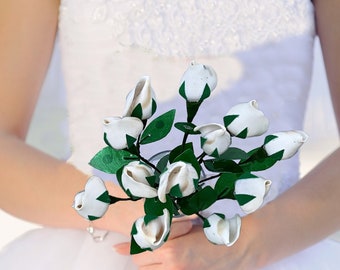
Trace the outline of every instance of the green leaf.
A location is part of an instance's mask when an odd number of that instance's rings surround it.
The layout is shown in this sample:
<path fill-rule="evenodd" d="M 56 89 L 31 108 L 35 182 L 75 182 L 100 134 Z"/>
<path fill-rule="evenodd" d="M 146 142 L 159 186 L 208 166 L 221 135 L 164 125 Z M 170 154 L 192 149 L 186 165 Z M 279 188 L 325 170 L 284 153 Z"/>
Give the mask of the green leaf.
<path fill-rule="evenodd" d="M 105 203 L 110 203 L 111 201 L 110 196 L 107 190 L 106 191 L 96 198 L 96 200 L 98 200 Z"/>
<path fill-rule="evenodd" d="M 203 90 L 202 95 L 199 101 L 197 102 L 200 103 L 205 99 L 209 97 L 211 93 L 211 90 L 208 84 L 206 84 Z M 187 97 L 185 91 L 185 82 L 184 80 L 179 89 L 179 93 L 183 98 L 187 100 Z"/>
<path fill-rule="evenodd" d="M 247 138 L 248 130 L 248 128 L 244 128 L 246 129 L 243 129 L 240 133 L 236 135 L 236 137 L 244 139 Z"/>
<path fill-rule="evenodd" d="M 141 103 L 139 103 L 133 110 L 131 114 L 132 117 L 136 117 L 137 118 L 142 119 L 143 115 L 143 112 Z"/>
<path fill-rule="evenodd" d="M 240 206 L 242 206 L 246 204 L 255 198 L 256 198 L 255 196 L 246 194 L 235 194 L 235 197 L 238 202 Z"/>
<path fill-rule="evenodd" d="M 184 145 L 180 145 L 176 147 L 172 150 L 171 151 L 169 157 L 169 162 L 172 163 L 173 163 L 175 159 L 185 151 L 189 149 L 191 149 L 193 152 L 193 146 L 192 142 L 189 142 Z"/>
<path fill-rule="evenodd" d="M 153 98 L 152 101 L 152 115 L 156 112 L 157 108 L 157 104 L 155 100 Z"/>
<path fill-rule="evenodd" d="M 169 155 L 171 154 L 167 154 L 161 158 L 158 162 L 156 166 L 159 171 L 162 172 L 164 171 L 167 166 L 169 159 Z M 157 172 L 156 173 L 157 175 Z"/>
<path fill-rule="evenodd" d="M 144 216 L 144 224 L 147 225 L 148 225 L 148 223 L 158 218 L 158 216 L 154 215 L 148 215 L 148 214 Z M 163 213 L 162 214 L 163 216 Z"/>
<path fill-rule="evenodd" d="M 159 140 L 165 137 L 170 131 L 172 127 L 174 120 L 175 115 L 175 111 L 174 109 L 167 112 L 156 118 L 151 122 L 149 124 L 145 129 L 142 134 L 141 139 L 141 144 L 146 144 L 154 142 Z"/>
<path fill-rule="evenodd" d="M 240 164 L 240 165 L 244 170 L 251 171 L 262 171 L 267 169 L 273 166 L 277 161 L 281 160 L 284 152 L 284 150 L 282 150 L 269 156 L 267 154 L 263 148 L 262 148 L 255 152 L 254 152 L 252 156 L 245 161 Z"/>
<path fill-rule="evenodd" d="M 194 131 L 194 128 L 197 126 L 192 123 L 186 122 L 176 122 L 174 126 L 181 131 L 188 134 L 198 134 L 201 132 L 197 131 Z"/>
<path fill-rule="evenodd" d="M 264 144 L 266 144 L 272 140 L 278 137 L 275 135 L 269 135 L 265 137 Z"/>
<path fill-rule="evenodd" d="M 110 199 L 110 204 L 113 204 L 122 200 L 121 198 L 109 195 Z"/>
<path fill-rule="evenodd" d="M 216 158 L 220 157 L 219 156 L 219 154 L 217 148 L 215 148 L 215 150 L 209 155 Z"/>
<path fill-rule="evenodd" d="M 235 199 L 234 194 L 235 187 L 235 183 L 239 178 L 239 174 L 227 173 L 223 173 L 219 178 L 216 183 L 214 188 L 217 194 L 217 197 L 220 199 Z"/>
<path fill-rule="evenodd" d="M 208 84 L 206 84 L 201 97 L 199 101 L 200 102 L 201 102 L 205 99 L 209 97 L 211 93 L 211 90 Z"/>
<path fill-rule="evenodd" d="M 213 159 L 207 159 L 209 160 L 204 160 L 204 164 L 207 169 L 208 170 L 214 172 L 221 172 L 221 173 L 225 172 L 238 173 L 242 173 L 243 171 L 242 167 L 238 165 L 235 161 L 231 160 Z"/>
<path fill-rule="evenodd" d="M 248 157 L 247 153 L 243 150 L 235 147 L 229 147 L 226 152 L 225 152 L 219 156 L 219 159 L 222 160 L 242 160 L 248 158 Z"/>
<path fill-rule="evenodd" d="M 204 145 L 207 140 L 208 139 L 204 137 L 200 137 L 200 145 L 202 149 Z"/>
<path fill-rule="evenodd" d="M 240 116 L 238 115 L 227 115 L 223 118 L 224 122 L 224 126 L 227 128 L 231 123 L 232 122 L 238 117 Z"/>
<path fill-rule="evenodd" d="M 145 177 L 147 181 L 151 187 L 156 187 L 157 178 L 156 175 L 153 175 Z"/>
<path fill-rule="evenodd" d="M 112 149 L 114 148 L 108 146 L 99 151 L 91 160 L 89 163 L 91 166 L 103 172 L 111 174 L 116 174 L 117 170 L 123 166 L 131 162 L 132 159 L 137 159 L 137 156 L 133 155 L 130 153 L 124 150 L 120 150 Z"/>
<path fill-rule="evenodd" d="M 167 201 L 164 203 L 161 202 L 157 197 L 153 198 L 146 198 L 144 204 L 144 211 L 146 215 L 153 216 L 161 216 L 164 214 L 163 211 L 164 209 L 168 209 L 170 214 L 170 217 L 174 212 L 173 205 L 171 200 L 169 196 L 167 196 Z"/>
<path fill-rule="evenodd" d="M 192 122 L 192 121 L 196 115 L 198 111 L 200 106 L 201 106 L 202 102 L 191 102 L 187 101 L 186 103 L 187 113 L 187 122 Z"/>
<path fill-rule="evenodd" d="M 174 159 L 174 162 L 182 161 L 188 163 L 190 163 L 195 169 L 198 175 L 200 175 L 201 171 L 201 167 L 192 149 L 188 148 Z"/>
<path fill-rule="evenodd" d="M 179 89 L 179 94 L 185 99 L 187 99 L 185 92 L 185 82 L 184 80 Z"/>
<path fill-rule="evenodd" d="M 177 200 L 178 204 L 180 207 L 180 209 L 184 214 L 189 215 L 197 213 L 209 207 L 214 203 L 215 203 L 217 199 L 217 195 L 215 191 L 212 187 L 208 186 L 206 186 L 201 190 L 191 195 Z"/>
<path fill-rule="evenodd" d="M 88 219 L 91 221 L 93 221 L 98 219 L 101 217 L 99 217 L 88 215 Z"/>
<path fill-rule="evenodd" d="M 181 189 L 179 184 L 178 184 L 174 186 L 173 186 L 170 191 L 169 194 L 173 196 L 174 197 L 179 198 L 183 197 Z"/>
<path fill-rule="evenodd" d="M 127 145 L 129 149 L 133 149 L 134 147 L 134 143 L 136 142 L 136 138 L 133 137 L 127 134 L 126 133 L 126 137 Z"/>
<path fill-rule="evenodd" d="M 247 163 L 253 161 L 262 159 L 267 157 L 268 156 L 266 152 L 263 147 L 259 147 L 252 150 L 247 153 L 247 158 L 240 161 L 240 164 Z"/>

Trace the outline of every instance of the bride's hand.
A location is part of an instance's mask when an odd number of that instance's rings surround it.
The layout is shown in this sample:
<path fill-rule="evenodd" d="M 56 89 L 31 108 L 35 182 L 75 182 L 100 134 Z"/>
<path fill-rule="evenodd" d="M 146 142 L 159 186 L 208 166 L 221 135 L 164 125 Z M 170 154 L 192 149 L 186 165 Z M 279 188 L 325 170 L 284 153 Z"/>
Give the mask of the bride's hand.
<path fill-rule="evenodd" d="M 218 245 L 214 245 L 209 242 L 205 236 L 201 226 L 195 226 L 187 233 L 186 223 L 177 222 L 172 224 L 171 235 L 165 245 L 152 252 L 146 252 L 132 256 L 133 260 L 140 270 L 169 270 L 194 269 L 198 270 L 209 269 L 213 270 L 226 269 L 254 269 L 251 259 L 247 255 L 247 243 L 245 243 L 246 237 L 242 240 L 236 242 L 234 246 L 229 247 Z M 116 251 L 121 254 L 125 255 L 129 255 L 129 243 L 124 243 L 115 246 Z"/>

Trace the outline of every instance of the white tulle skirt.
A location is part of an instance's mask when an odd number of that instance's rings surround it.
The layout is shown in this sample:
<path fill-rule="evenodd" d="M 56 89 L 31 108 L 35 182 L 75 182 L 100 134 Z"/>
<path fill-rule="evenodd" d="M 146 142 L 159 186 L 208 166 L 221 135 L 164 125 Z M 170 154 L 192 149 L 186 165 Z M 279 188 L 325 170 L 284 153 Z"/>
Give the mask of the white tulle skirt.
<path fill-rule="evenodd" d="M 96 269 L 105 270 L 131 270 L 138 269 L 133 264 L 129 256 L 122 256 L 116 253 L 112 247 L 116 243 L 129 241 L 129 239 L 121 235 L 113 233 L 108 234 L 103 242 L 94 242 L 90 235 L 83 231 L 79 230 L 57 229 L 45 228 L 31 231 L 23 235 L 13 242 L 4 248 L 0 254 L 0 270 L 17 270 L 21 269 L 38 270 L 92 270 Z M 276 264 L 266 268 L 265 270 L 305 270 L 335 270 L 340 269 L 340 243 L 330 239 L 327 239 Z"/>

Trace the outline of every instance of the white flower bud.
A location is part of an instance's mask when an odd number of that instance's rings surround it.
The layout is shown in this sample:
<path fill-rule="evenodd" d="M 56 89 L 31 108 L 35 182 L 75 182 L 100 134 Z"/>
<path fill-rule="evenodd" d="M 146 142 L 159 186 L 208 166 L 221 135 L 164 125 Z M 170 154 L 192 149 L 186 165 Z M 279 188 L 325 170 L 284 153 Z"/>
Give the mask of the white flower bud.
<path fill-rule="evenodd" d="M 211 91 L 213 91 L 217 84 L 217 75 L 215 71 L 209 66 L 192 62 L 188 68 L 183 75 L 181 81 L 181 87 L 184 82 L 184 91 L 180 91 L 180 93 L 187 101 L 192 102 L 197 102 L 201 101 L 209 96 Z M 210 92 L 205 93 L 206 84 L 210 87 Z"/>
<path fill-rule="evenodd" d="M 263 203 L 264 198 L 267 194 L 269 190 L 271 185 L 271 181 L 258 177 L 254 175 L 250 175 L 253 177 L 251 178 L 246 178 L 237 180 L 235 184 L 235 188 L 234 192 L 235 196 L 240 195 L 249 195 L 254 197 L 253 199 L 246 203 L 240 206 L 244 213 L 248 214 L 253 212 L 260 208 Z"/>
<path fill-rule="evenodd" d="M 296 153 L 303 144 L 307 141 L 308 137 L 308 136 L 305 132 L 296 130 L 291 130 L 293 131 L 285 131 L 272 134 L 275 137 L 272 139 L 264 145 L 264 148 L 268 155 L 271 155 L 278 152 L 282 150 L 284 150 L 283 154 L 282 159 L 287 159 L 291 157 L 296 154 Z"/>
<path fill-rule="evenodd" d="M 180 197 L 184 197 L 190 195 L 196 191 L 196 186 L 195 181 L 197 181 L 199 177 L 197 172 L 191 164 L 180 161 L 170 164 L 167 168 L 167 170 L 160 175 L 160 179 L 158 191 L 158 197 L 161 202 L 166 203 L 166 194 L 170 193 L 173 188 L 177 188 L 177 191 L 180 191 L 180 195 L 177 194 L 173 196 Z"/>
<path fill-rule="evenodd" d="M 235 119 L 226 125 L 228 131 L 235 136 L 240 136 L 241 133 L 245 132 L 245 128 L 247 130 L 246 134 L 242 134 L 242 137 L 248 137 L 257 136 L 261 135 L 267 131 L 269 126 L 269 122 L 263 113 L 263 112 L 258 109 L 258 105 L 256 101 L 252 99 L 252 101 L 245 103 L 241 103 L 231 108 L 227 113 L 226 117 L 231 116 L 235 116 Z"/>
<path fill-rule="evenodd" d="M 163 245 L 170 231 L 170 214 L 167 209 L 163 209 L 163 215 L 156 218 L 150 221 L 146 225 L 144 217 L 140 218 L 134 223 L 135 231 L 132 236 L 140 248 L 145 249 L 149 249 L 153 250 L 158 248 Z"/>
<path fill-rule="evenodd" d="M 134 89 L 129 92 L 127 96 L 126 103 L 124 111 L 123 116 L 131 116 L 135 108 L 140 104 L 142 111 L 141 119 L 144 120 L 149 118 L 155 113 L 156 107 L 155 94 L 151 86 L 150 77 L 146 76 L 141 78 Z M 139 116 L 133 115 L 134 116 L 139 118 Z"/>
<path fill-rule="evenodd" d="M 194 131 L 199 131 L 201 134 L 201 146 L 204 152 L 209 155 L 218 156 L 224 153 L 228 148 L 231 142 L 230 134 L 229 134 L 224 126 L 218 124 L 212 123 L 210 124 L 209 124 L 198 126 L 194 128 Z"/>
<path fill-rule="evenodd" d="M 121 177 L 121 183 L 124 189 L 130 192 L 133 196 L 137 197 L 146 198 L 150 198 L 157 197 L 157 190 L 149 185 L 148 181 L 147 181 L 146 177 L 149 177 L 153 175 L 152 169 L 148 166 L 137 161 L 134 161 L 125 166 L 124 166 Z"/>
<path fill-rule="evenodd" d="M 104 182 L 100 178 L 96 176 L 89 177 L 89 179 L 85 187 L 85 190 L 76 194 L 74 200 L 73 207 L 78 213 L 80 215 L 86 219 L 90 220 L 94 220 L 100 218 L 104 215 L 108 208 L 110 204 L 109 199 L 110 201 L 109 195 L 106 188 Z"/>
<path fill-rule="evenodd" d="M 213 214 L 207 218 L 204 223 L 204 232 L 208 240 L 213 243 L 219 245 L 223 244 L 227 246 L 233 245 L 237 240 L 239 238 L 241 225 L 241 219 L 239 215 L 235 215 L 232 219 L 225 219 L 224 215 L 220 214 Z"/>
<path fill-rule="evenodd" d="M 127 142 L 126 135 L 136 138 L 139 136 L 143 129 L 143 124 L 141 120 L 137 118 L 133 117 L 123 117 L 125 118 L 117 117 L 109 117 L 104 119 L 104 133 L 106 133 L 106 138 L 110 145 L 115 149 L 119 150 L 127 148 Z"/>

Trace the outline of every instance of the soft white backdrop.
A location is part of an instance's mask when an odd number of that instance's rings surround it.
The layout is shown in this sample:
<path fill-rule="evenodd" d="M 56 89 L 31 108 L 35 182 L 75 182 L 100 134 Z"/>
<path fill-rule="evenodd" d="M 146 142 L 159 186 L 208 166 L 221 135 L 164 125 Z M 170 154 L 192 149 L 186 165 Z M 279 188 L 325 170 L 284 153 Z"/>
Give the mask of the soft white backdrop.
<path fill-rule="evenodd" d="M 301 173 L 305 174 L 321 159 L 334 150 L 339 143 L 339 140 L 330 99 L 320 47 L 318 40 L 316 40 L 315 53 L 315 60 L 311 93 L 308 103 L 308 109 L 305 127 L 305 131 L 311 135 L 309 141 L 303 148 L 301 153 L 302 161 Z M 66 158 L 70 150 L 62 146 L 67 138 L 67 123 L 61 119 L 66 119 L 67 113 L 64 108 L 64 95 L 63 91 L 64 87 L 61 77 L 60 60 L 58 46 L 56 48 L 52 61 L 51 67 L 46 79 L 38 106 L 28 138 L 29 143 L 59 158 Z M 0 210 L 0 249 L 9 242 L 28 230 L 40 227 L 36 225 L 18 219 Z M 47 149 L 43 148 L 47 140 L 55 142 Z M 54 113 L 39 113 L 41 110 L 53 112 Z M 53 100 L 53 102 L 44 102 L 47 100 Z"/>

